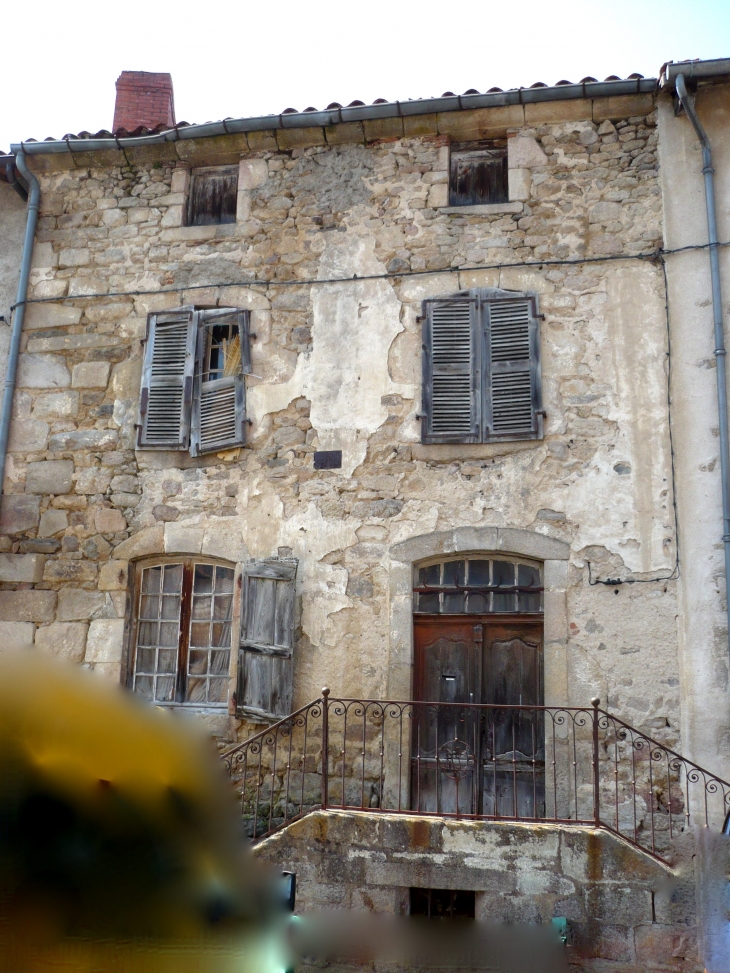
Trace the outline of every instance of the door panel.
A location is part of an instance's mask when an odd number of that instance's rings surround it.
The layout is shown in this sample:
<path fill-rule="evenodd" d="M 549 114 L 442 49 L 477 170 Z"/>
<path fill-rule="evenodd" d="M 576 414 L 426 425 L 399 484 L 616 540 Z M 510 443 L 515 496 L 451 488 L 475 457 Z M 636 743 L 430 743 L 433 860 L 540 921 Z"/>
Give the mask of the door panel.
<path fill-rule="evenodd" d="M 417 709 L 414 727 L 412 753 L 412 789 L 414 810 L 446 814 L 475 814 L 478 801 L 478 753 L 480 741 L 477 712 L 462 704 L 478 702 L 481 695 L 481 668 L 482 626 L 470 620 L 416 619 L 416 675 L 415 698 L 425 702 Z M 428 703 L 452 704 L 430 707 Z"/>
<path fill-rule="evenodd" d="M 496 620 L 492 617 L 414 617 L 415 636 L 414 700 L 424 702 L 417 707 L 413 727 L 411 775 L 412 808 L 418 811 L 460 815 L 478 814 L 516 818 L 538 818 L 544 815 L 544 785 L 545 763 L 544 724 L 542 713 L 510 707 L 543 705 L 542 619 Z M 478 710 L 463 704 L 490 703 L 490 709 Z"/>
<path fill-rule="evenodd" d="M 490 626 L 486 632 L 484 650 L 483 702 L 492 704 L 482 723 L 482 744 L 481 793 L 483 814 L 516 818 L 538 818 L 544 816 L 545 759 L 544 718 L 540 711 L 513 709 L 514 706 L 539 706 L 543 705 L 542 652 L 541 628 L 518 623 Z"/>

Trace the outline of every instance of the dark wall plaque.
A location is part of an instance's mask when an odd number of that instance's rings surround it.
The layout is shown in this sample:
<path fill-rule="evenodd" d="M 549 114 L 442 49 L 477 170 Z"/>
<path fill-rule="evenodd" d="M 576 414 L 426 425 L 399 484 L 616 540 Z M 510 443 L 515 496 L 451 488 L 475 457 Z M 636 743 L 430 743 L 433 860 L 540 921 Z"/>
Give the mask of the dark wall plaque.
<path fill-rule="evenodd" d="M 314 470 L 333 469 L 340 469 L 342 466 L 342 450 L 331 450 L 329 451 L 315 451 L 314 456 Z"/>

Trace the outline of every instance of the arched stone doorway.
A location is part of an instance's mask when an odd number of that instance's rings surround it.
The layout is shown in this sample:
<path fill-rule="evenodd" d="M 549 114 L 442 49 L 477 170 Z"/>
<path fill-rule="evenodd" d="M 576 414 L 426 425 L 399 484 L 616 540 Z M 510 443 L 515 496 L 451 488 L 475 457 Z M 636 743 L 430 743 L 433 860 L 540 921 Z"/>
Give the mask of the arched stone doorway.
<path fill-rule="evenodd" d="M 494 528 L 460 528 L 403 541 L 391 549 L 391 628 L 389 698 L 411 698 L 418 702 L 412 749 L 411 802 L 414 809 L 441 813 L 514 815 L 525 818 L 542 816 L 545 752 L 540 711 L 515 710 L 510 707 L 567 704 L 568 698 L 565 650 L 567 639 L 566 595 L 568 544 L 532 531 Z"/>

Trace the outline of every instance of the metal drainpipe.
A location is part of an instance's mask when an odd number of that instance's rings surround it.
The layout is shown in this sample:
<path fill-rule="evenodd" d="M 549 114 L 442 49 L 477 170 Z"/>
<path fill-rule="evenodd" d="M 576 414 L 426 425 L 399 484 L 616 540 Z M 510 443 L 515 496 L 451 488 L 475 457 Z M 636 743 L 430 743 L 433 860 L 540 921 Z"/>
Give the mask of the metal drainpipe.
<path fill-rule="evenodd" d="M 723 535 L 726 583 L 726 604 L 728 619 L 728 639 L 730 652 L 730 473 L 728 435 L 728 418 L 726 372 L 726 355 L 723 322 L 714 183 L 714 172 L 710 141 L 697 115 L 693 101 L 689 97 L 683 75 L 678 73 L 675 81 L 677 93 L 700 141 L 702 147 L 707 219 L 713 309 L 719 427 L 723 518 Z"/>
<path fill-rule="evenodd" d="M 12 410 L 21 337 L 25 315 L 26 301 L 31 263 L 39 207 L 40 187 L 36 178 L 26 166 L 24 153 L 20 150 L 15 157 L 15 164 L 26 181 L 29 188 L 27 218 L 15 310 L 12 322 L 10 344 L 7 367 L 7 372 L 0 418 L 0 495 L 2 491 Z"/>

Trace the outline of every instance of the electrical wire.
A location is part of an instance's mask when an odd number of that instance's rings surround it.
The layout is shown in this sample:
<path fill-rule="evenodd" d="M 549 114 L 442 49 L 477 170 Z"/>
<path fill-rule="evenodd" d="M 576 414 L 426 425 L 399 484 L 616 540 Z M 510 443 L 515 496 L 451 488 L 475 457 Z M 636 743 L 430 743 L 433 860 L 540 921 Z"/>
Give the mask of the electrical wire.
<path fill-rule="evenodd" d="M 671 376 L 671 336 L 668 283 L 666 262 L 664 253 L 659 253 L 659 259 L 662 267 L 665 303 L 665 316 L 667 336 L 667 408 L 671 471 L 672 491 L 672 497 L 675 531 L 675 564 L 670 574 L 653 578 L 601 579 L 592 580 L 591 562 L 587 560 L 589 585 L 618 586 L 624 584 L 647 583 L 656 583 L 675 579 L 679 577 L 680 571 L 679 530 L 675 467 L 675 453 L 672 422 Z"/>
<path fill-rule="evenodd" d="M 102 293 L 92 293 L 67 297 L 33 298 L 11 305 L 11 313 L 22 304 L 57 303 L 61 301 L 74 301 L 103 298 L 147 296 L 223 287 L 296 287 L 350 283 L 377 280 L 388 280 L 410 277 L 448 275 L 486 270 L 496 270 L 518 268 L 541 268 L 551 266 L 573 266 L 629 260 L 654 261 L 663 257 L 689 251 L 709 249 L 710 244 L 697 244 L 671 249 L 662 248 L 636 254 L 616 254 L 564 259 L 550 259 L 519 262 L 505 262 L 438 269 L 359 275 L 355 274 L 348 277 L 277 280 L 253 279 L 249 280 L 174 286 L 156 290 L 142 289 Z M 713 245 L 719 247 L 730 246 L 729 241 Z"/>

